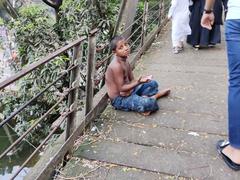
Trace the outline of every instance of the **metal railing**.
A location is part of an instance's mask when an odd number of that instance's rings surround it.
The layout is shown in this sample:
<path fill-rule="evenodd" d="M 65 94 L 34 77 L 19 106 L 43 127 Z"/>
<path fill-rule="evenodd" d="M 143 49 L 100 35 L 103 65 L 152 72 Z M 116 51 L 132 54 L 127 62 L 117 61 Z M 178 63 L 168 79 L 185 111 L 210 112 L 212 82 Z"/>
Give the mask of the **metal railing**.
<path fill-rule="evenodd" d="M 88 64 L 92 64 L 94 61 L 94 56 L 91 55 L 95 53 L 95 45 L 96 41 L 95 37 L 98 30 L 96 29 L 91 31 L 88 37 L 84 36 L 64 47 L 60 49 L 40 60 L 30 65 L 11 77 L 4 81 L 0 83 L 0 90 L 1 90 L 29 74 L 33 72 L 43 65 L 51 61 L 54 61 L 54 58 L 69 50 L 73 49 L 73 57 L 71 62 L 67 70 L 63 71 L 56 80 L 55 80 L 40 92 L 24 104 L 22 105 L 9 116 L 3 120 L 0 124 L 0 128 L 7 124 L 17 115 L 21 112 L 34 101 L 39 98 L 60 80 L 70 73 L 70 83 L 69 88 L 64 91 L 60 96 L 58 101 L 44 114 L 36 121 L 32 124 L 30 128 L 25 132 L 0 155 L 0 159 L 7 155 L 11 150 L 15 147 L 40 123 L 62 102 L 68 97 L 68 107 L 66 107 L 65 111 L 61 113 L 57 120 L 58 124 L 49 132 L 49 134 L 22 165 L 15 173 L 10 179 L 14 179 L 20 172 L 24 167 L 37 153 L 46 143 L 52 136 L 56 131 L 61 124 L 67 119 L 66 136 L 66 140 L 70 136 L 73 130 L 73 123 L 76 118 L 77 107 L 76 106 L 78 94 L 79 82 L 79 77 L 80 71 L 79 66 L 81 63 L 81 43 L 87 40 L 89 41 L 88 56 Z M 91 77 L 93 76 L 88 76 L 88 88 L 87 92 L 90 92 L 93 83 Z M 89 97 L 86 104 L 87 109 L 91 109 L 91 100 Z M 93 69 L 89 69 L 87 74 L 91 74 L 94 72 Z"/>
<path fill-rule="evenodd" d="M 52 111 L 61 103 L 67 99 L 67 106 L 63 112 L 61 112 L 56 122 L 58 122 L 41 143 L 13 175 L 10 179 L 14 179 L 23 169 L 28 162 L 32 159 L 54 134 L 60 125 L 66 122 L 65 137 L 65 141 L 68 142 L 69 138 L 75 138 L 73 133 L 77 128 L 75 127 L 77 118 L 77 105 L 79 89 L 80 73 L 80 67 L 82 56 L 82 45 L 84 41 L 88 41 L 88 47 L 86 83 L 85 117 L 92 110 L 93 106 L 94 89 L 96 85 L 100 85 L 101 88 L 104 84 L 104 75 L 111 58 L 112 54 L 110 53 L 105 56 L 100 60 L 96 62 L 96 54 L 102 52 L 96 49 L 96 35 L 99 31 L 96 29 L 89 33 L 89 36 L 84 36 L 66 46 L 59 49 L 38 61 L 28 66 L 16 74 L 4 81 L 0 83 L 0 91 L 24 77 L 32 72 L 33 72 L 43 65 L 48 63 L 67 51 L 72 50 L 73 52 L 73 56 L 69 67 L 59 75 L 59 77 L 49 84 L 43 90 L 26 102 L 13 112 L 0 123 L 0 128 L 8 124 L 16 116 L 37 99 L 41 97 L 46 92 L 60 80 L 70 73 L 69 87 L 60 94 L 57 102 L 32 124 L 30 128 L 27 130 L 4 151 L 0 156 L 0 160 L 5 156 L 21 142 L 25 139 L 27 135 L 33 131 L 39 123 L 43 122 Z M 151 34 L 149 28 L 153 29 L 156 28 L 155 34 L 152 35 L 153 40 L 161 27 L 166 20 L 166 14 L 170 4 L 169 0 L 163 0 L 149 7 L 149 1 L 145 0 L 143 13 L 138 17 L 136 17 L 133 23 L 124 29 L 125 30 L 119 34 L 122 35 L 131 28 L 132 33 L 127 38 L 132 48 L 139 52 L 136 58 L 138 58 L 146 49 L 146 44 L 152 43 L 147 38 L 148 34 Z M 95 73 L 100 67 L 103 67 L 99 78 L 95 79 Z M 88 123 L 84 122 L 84 124 L 79 125 L 86 127 Z M 103 49 L 109 48 L 107 43 Z M 67 147 L 67 151 L 71 151 L 71 147 Z M 119 27 L 118 23 L 115 27 Z M 122 13 L 120 10 L 120 16 Z"/>

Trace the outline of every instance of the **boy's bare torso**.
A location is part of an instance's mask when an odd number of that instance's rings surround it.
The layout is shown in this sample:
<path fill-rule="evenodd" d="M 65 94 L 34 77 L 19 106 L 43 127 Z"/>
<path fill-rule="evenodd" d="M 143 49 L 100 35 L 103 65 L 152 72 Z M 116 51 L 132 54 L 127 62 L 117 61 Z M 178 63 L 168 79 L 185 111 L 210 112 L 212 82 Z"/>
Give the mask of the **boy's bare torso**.
<path fill-rule="evenodd" d="M 111 99 L 113 99 L 118 96 L 127 96 L 132 92 L 130 91 L 121 91 L 120 89 L 122 85 L 130 83 L 133 79 L 132 71 L 130 65 L 128 61 L 126 60 L 116 59 L 118 58 L 114 57 L 107 70 L 105 76 L 107 91 L 110 98 Z"/>

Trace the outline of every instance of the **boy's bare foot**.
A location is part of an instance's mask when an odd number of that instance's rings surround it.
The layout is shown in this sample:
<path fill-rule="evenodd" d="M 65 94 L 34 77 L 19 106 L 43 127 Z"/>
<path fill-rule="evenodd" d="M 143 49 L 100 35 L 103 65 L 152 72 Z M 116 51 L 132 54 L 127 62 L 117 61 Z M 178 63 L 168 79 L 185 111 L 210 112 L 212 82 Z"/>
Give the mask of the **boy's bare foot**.
<path fill-rule="evenodd" d="M 168 88 L 163 90 L 162 90 L 153 96 L 151 97 L 158 99 L 162 97 L 167 96 L 170 94 L 171 90 Z"/>
<path fill-rule="evenodd" d="M 148 116 L 151 114 L 151 111 L 147 112 L 144 112 L 140 113 L 141 115 Z"/>

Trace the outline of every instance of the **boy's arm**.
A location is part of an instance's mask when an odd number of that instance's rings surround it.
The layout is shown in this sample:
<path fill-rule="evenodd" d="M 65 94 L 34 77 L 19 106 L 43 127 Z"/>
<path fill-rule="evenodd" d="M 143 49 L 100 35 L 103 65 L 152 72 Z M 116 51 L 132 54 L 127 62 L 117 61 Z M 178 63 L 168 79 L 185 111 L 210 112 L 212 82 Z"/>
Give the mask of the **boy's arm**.
<path fill-rule="evenodd" d="M 128 76 L 129 74 L 129 80 L 132 81 L 134 80 L 134 77 L 131 65 L 128 63 L 129 69 Z"/>
<path fill-rule="evenodd" d="M 127 85 L 124 81 L 124 73 L 122 69 L 120 68 L 118 68 L 114 67 L 116 68 L 112 69 L 113 74 L 114 78 L 113 76 L 115 82 L 117 86 L 119 91 L 122 92 L 130 91 L 131 90 L 136 86 L 140 84 L 141 83 L 137 80 L 134 80 L 130 82 Z"/>

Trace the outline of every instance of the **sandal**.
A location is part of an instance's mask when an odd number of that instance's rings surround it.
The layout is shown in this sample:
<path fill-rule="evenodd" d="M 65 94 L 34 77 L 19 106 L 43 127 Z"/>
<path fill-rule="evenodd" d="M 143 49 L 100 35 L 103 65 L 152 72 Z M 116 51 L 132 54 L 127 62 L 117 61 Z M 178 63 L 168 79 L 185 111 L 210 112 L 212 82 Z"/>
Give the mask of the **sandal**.
<path fill-rule="evenodd" d="M 228 146 L 230 144 L 229 141 L 221 140 L 220 139 L 217 143 L 216 147 L 219 154 L 222 158 L 224 161 L 229 167 L 230 168 L 236 171 L 240 170 L 240 164 L 238 164 L 234 162 L 222 152 L 224 148 Z"/>
<path fill-rule="evenodd" d="M 179 52 L 179 51 L 178 47 L 173 47 L 173 54 L 178 54 Z"/>

